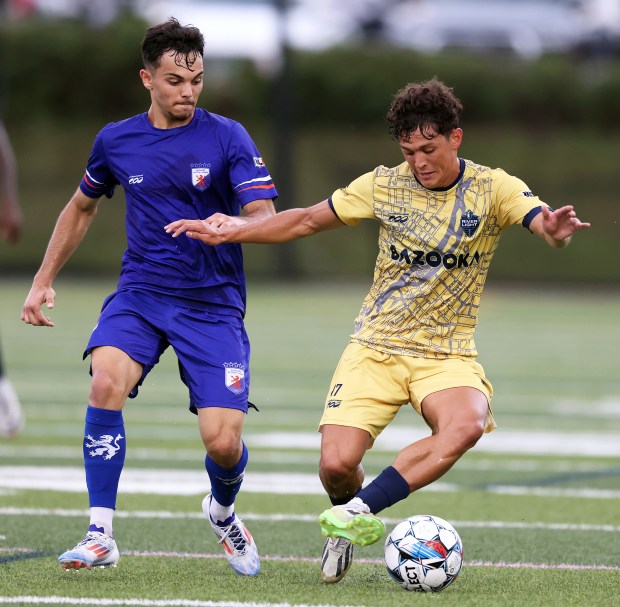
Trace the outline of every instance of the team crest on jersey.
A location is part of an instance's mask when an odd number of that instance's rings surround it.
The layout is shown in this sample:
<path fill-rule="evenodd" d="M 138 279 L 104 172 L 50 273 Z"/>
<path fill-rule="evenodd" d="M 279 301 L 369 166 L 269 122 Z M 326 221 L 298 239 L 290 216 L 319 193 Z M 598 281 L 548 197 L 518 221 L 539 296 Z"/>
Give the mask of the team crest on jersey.
<path fill-rule="evenodd" d="M 245 378 L 244 365 L 237 363 L 224 363 L 225 375 L 225 385 L 230 391 L 236 394 L 242 393 L 245 389 Z"/>
<path fill-rule="evenodd" d="M 480 223 L 480 217 L 474 214 L 471 210 L 467 210 L 461 217 L 461 227 L 464 233 L 469 237 L 473 236 Z"/>
<path fill-rule="evenodd" d="M 210 164 L 192 164 L 191 167 L 192 178 L 192 182 L 195 188 L 201 191 L 205 190 L 209 187 L 211 179 L 210 170 Z"/>

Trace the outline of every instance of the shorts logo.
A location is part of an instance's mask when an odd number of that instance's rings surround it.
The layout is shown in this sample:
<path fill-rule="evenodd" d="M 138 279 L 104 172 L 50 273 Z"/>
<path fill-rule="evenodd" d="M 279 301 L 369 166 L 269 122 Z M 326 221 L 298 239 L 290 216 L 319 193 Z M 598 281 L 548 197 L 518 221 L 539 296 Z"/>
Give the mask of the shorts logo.
<path fill-rule="evenodd" d="M 197 190 L 204 191 L 209 187 L 211 179 L 210 170 L 210 165 L 201 163 L 202 164 L 192 164 L 191 167 L 192 179 L 192 183 Z"/>
<path fill-rule="evenodd" d="M 265 163 L 262 157 L 253 157 L 254 166 L 260 168 L 265 166 Z"/>
<path fill-rule="evenodd" d="M 480 217 L 474 214 L 471 210 L 467 210 L 461 217 L 461 227 L 464 233 L 469 237 L 473 236 L 480 223 Z"/>
<path fill-rule="evenodd" d="M 129 177 L 128 183 L 131 185 L 135 184 L 139 184 L 143 182 L 144 176 L 142 175 L 133 175 Z"/>
<path fill-rule="evenodd" d="M 224 363 L 225 375 L 225 385 L 230 391 L 236 394 L 242 393 L 245 389 L 245 377 L 244 366 L 239 363 Z"/>
<path fill-rule="evenodd" d="M 342 402 L 341 400 L 331 400 L 327 402 L 327 408 L 336 408 L 340 406 Z"/>

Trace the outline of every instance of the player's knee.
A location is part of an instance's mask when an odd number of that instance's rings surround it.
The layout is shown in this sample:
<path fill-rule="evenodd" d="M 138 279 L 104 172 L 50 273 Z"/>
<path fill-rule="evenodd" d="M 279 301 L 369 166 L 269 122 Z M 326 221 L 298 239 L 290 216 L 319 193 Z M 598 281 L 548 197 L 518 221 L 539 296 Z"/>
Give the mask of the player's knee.
<path fill-rule="evenodd" d="M 235 465 L 240 458 L 242 449 L 240 437 L 236 432 L 221 432 L 205 438 L 204 443 L 208 454 L 215 462 L 224 467 L 229 467 Z"/>
<path fill-rule="evenodd" d="M 113 405 L 124 404 L 127 394 L 127 390 L 125 385 L 108 372 L 104 370 L 100 370 L 93 373 L 90 392 L 89 401 L 93 406 L 103 407 Z"/>
<path fill-rule="evenodd" d="M 481 420 L 477 420 L 466 423 L 460 424 L 458 428 L 452 430 L 451 435 L 451 441 L 456 452 L 462 454 L 475 446 L 478 441 L 482 436 L 484 432 L 484 422 Z"/>
<path fill-rule="evenodd" d="M 357 463 L 353 463 L 339 458 L 334 458 L 322 457 L 320 461 L 320 474 L 323 479 L 332 484 L 336 484 L 349 478 L 357 469 Z"/>

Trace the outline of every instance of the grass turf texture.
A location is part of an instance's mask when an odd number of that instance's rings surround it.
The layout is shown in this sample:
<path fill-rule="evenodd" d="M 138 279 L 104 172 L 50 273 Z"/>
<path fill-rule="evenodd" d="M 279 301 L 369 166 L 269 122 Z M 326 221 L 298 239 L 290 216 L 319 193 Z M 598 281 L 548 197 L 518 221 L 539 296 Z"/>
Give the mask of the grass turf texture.
<path fill-rule="evenodd" d="M 616 293 L 526 292 L 489 290 L 483 298 L 478 343 L 480 359 L 495 387 L 494 406 L 500 433 L 560 431 L 575 452 L 566 456 L 528 452 L 494 453 L 473 449 L 442 479 L 449 491 L 422 491 L 384 512 L 389 531 L 399 519 L 418 513 L 434 513 L 454 523 L 465 544 L 465 566 L 456 582 L 439 595 L 410 595 L 390 581 L 381 562 L 382 542 L 356 550 L 356 562 L 343 582 L 329 587 L 320 583 L 318 566 L 323 541 L 314 518 L 328 505 L 323 495 L 257 493 L 241 492 L 237 509 L 254 535 L 263 558 L 261 575 L 256 579 L 239 578 L 230 571 L 200 510 L 201 495 L 120 494 L 115 528 L 122 563 L 115 569 L 66 573 L 56 564 L 57 555 L 79 541 L 85 529 L 87 501 L 83 493 L 28 489 L 0 489 L 0 602 L 8 604 L 12 597 L 155 601 L 190 600 L 206 602 L 390 606 L 404 602 L 439 605 L 612 605 L 618 596 L 620 567 L 620 466 L 616 456 L 580 456 L 578 442 L 585 432 L 612 440 L 620 435 L 619 313 Z M 252 399 L 260 405 L 261 414 L 249 413 L 245 427 L 251 455 L 249 471 L 317 475 L 318 445 L 280 445 L 271 434 L 314 436 L 326 389 L 366 287 L 362 286 L 249 286 L 248 329 L 253 342 Z M 3 466 L 36 466 L 44 477 L 46 467 L 81 468 L 81 436 L 88 383 L 88 362 L 81 363 L 81 350 L 96 319 L 101 301 L 114 285 L 58 282 L 54 330 L 22 326 L 17 317 L 30 280 L 0 282 L 0 327 L 7 370 L 23 401 L 28 420 L 25 432 L 17 440 L 0 442 L 0 478 Z M 202 454 L 194 416 L 188 413 L 185 391 L 178 378 L 174 356 L 167 353 L 125 413 L 128 441 L 127 470 L 202 471 Z M 366 472 L 374 475 L 390 463 L 398 444 L 392 450 L 371 450 L 366 459 Z M 423 429 L 422 421 L 406 407 L 393 424 L 402 431 Z M 520 489 L 523 494 L 508 494 L 494 489 L 499 485 Z M 584 491 L 607 492 L 610 497 L 587 497 Z M 563 564 L 602 569 L 552 569 Z"/>

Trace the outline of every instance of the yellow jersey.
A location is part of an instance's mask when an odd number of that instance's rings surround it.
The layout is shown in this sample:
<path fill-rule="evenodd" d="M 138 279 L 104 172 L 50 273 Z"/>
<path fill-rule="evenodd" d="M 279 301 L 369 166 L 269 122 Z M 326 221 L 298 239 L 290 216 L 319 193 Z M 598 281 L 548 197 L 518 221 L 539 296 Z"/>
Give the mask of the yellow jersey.
<path fill-rule="evenodd" d="M 518 222 L 528 227 L 531 220 L 540 210 L 541 202 L 521 180 L 498 168 L 494 169 L 460 159 L 460 175 L 450 188 L 428 190 L 418 183 L 406 161 L 393 168 L 381 166 L 355 180 L 347 187 L 337 190 L 329 200 L 333 210 L 346 225 L 354 226 L 362 219 L 375 219 L 380 223 L 379 251 L 375 267 L 373 283 L 356 320 L 351 340 L 387 353 L 436 358 L 477 356 L 474 338 L 481 295 L 491 261 L 503 229 Z"/>

